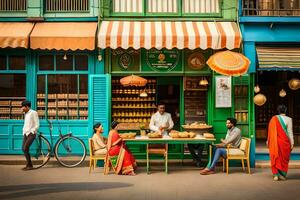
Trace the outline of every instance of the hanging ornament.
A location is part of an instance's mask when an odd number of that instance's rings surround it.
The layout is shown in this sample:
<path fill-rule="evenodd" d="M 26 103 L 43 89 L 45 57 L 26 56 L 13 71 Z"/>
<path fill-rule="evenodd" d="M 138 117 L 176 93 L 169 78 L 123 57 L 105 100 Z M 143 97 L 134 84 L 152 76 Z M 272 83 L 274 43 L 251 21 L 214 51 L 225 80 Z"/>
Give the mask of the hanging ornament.
<path fill-rule="evenodd" d="M 283 89 L 281 89 L 279 93 L 280 98 L 281 97 L 285 97 L 286 95 L 286 91 Z"/>
<path fill-rule="evenodd" d="M 300 87 L 300 80 L 296 78 L 292 78 L 294 79 L 291 79 L 288 83 L 290 89 L 295 90 L 299 89 Z"/>
<path fill-rule="evenodd" d="M 262 94 L 259 94 L 255 95 L 253 100 L 254 102 L 257 106 L 261 106 L 264 105 L 267 100 L 266 96 Z"/>
<path fill-rule="evenodd" d="M 260 88 L 258 84 L 254 87 L 254 92 L 257 93 L 261 92 L 260 91 Z"/>

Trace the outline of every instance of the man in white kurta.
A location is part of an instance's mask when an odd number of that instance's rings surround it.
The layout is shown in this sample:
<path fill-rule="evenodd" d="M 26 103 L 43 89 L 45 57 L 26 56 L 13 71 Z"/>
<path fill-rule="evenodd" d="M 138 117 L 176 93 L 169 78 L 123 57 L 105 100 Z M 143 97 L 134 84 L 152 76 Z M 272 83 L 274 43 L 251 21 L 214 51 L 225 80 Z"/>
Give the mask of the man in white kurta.
<path fill-rule="evenodd" d="M 165 104 L 161 103 L 159 103 L 157 108 L 157 112 L 156 113 L 152 115 L 151 120 L 149 126 L 150 130 L 156 132 L 161 132 L 162 134 L 166 134 L 173 128 L 174 124 L 170 113 L 165 112 Z"/>

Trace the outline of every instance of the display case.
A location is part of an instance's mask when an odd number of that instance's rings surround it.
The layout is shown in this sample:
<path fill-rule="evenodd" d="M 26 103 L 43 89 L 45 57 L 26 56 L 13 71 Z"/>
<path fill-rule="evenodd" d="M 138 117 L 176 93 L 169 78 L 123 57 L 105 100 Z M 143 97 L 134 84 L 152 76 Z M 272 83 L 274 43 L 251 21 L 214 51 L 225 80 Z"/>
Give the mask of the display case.
<path fill-rule="evenodd" d="M 156 79 L 152 78 L 151 79 L 147 79 L 147 83 L 145 87 L 137 87 L 133 86 L 125 87 L 121 85 L 119 81 L 120 77 L 112 78 L 112 120 L 115 120 L 122 124 L 119 126 L 121 127 L 133 129 L 140 129 L 139 124 L 144 124 L 144 126 L 148 127 L 152 114 L 156 112 Z M 143 92 L 148 95 L 141 97 Z"/>
<path fill-rule="evenodd" d="M 42 93 L 38 93 L 37 96 L 37 111 L 41 119 L 47 118 L 50 119 L 65 119 L 76 120 L 74 119 L 86 120 L 88 116 L 88 94 L 48 94 L 47 98 L 46 99 L 46 95 Z"/>
<path fill-rule="evenodd" d="M 241 76 L 239 77 L 234 77 L 234 86 L 233 90 L 234 96 L 233 100 L 234 106 L 234 116 L 237 120 L 237 126 L 241 131 L 243 136 L 248 137 L 249 137 L 249 88 L 248 83 L 249 85 L 250 77 L 248 76 Z"/>
<path fill-rule="evenodd" d="M 185 120 L 185 124 L 189 124 L 198 121 L 196 122 L 201 122 L 205 123 L 207 120 L 207 85 L 200 85 L 200 82 L 209 79 L 206 77 L 184 77 L 184 100 Z"/>
<path fill-rule="evenodd" d="M 20 120 L 24 118 L 23 114 L 21 110 L 21 104 L 25 97 L 0 97 L 0 119 L 11 119 Z"/>

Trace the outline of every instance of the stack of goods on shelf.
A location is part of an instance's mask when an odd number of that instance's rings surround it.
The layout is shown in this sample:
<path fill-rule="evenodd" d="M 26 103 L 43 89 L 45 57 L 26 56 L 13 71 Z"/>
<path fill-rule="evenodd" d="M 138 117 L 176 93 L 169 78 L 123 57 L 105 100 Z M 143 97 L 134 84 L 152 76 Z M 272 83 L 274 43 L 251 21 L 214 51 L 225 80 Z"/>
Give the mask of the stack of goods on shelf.
<path fill-rule="evenodd" d="M 155 96 L 156 92 L 156 79 L 148 79 L 147 83 L 145 87 L 141 87 L 131 86 L 125 87 L 121 85 L 118 78 L 112 78 L 112 120 L 116 120 L 120 123 L 117 128 L 120 130 L 140 130 L 139 123 L 145 123 L 147 127 L 150 121 L 152 115 L 156 110 L 156 100 Z M 146 97 L 140 97 L 140 94 L 144 92 L 148 93 Z M 123 128 L 123 124 L 125 124 Z"/>
<path fill-rule="evenodd" d="M 26 98 L 24 97 L 0 97 L 0 119 L 5 119 L 5 120 L 9 119 L 18 120 L 22 120 L 23 118 L 23 114 L 20 108 L 21 106 L 21 102 Z"/>

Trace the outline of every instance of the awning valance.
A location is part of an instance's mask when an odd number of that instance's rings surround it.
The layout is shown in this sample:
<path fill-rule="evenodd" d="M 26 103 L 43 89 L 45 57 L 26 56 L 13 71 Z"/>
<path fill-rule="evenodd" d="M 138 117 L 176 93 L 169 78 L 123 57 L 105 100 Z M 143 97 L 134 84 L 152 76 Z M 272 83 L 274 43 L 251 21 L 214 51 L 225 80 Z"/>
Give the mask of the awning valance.
<path fill-rule="evenodd" d="M 29 35 L 32 30 L 34 23 L 24 22 L 0 22 L 0 48 L 8 48 L 6 47 L 16 48 L 20 47 L 24 48 L 28 48 L 28 45 Z"/>
<path fill-rule="evenodd" d="M 190 21 L 186 22 L 152 21 L 145 22 L 137 21 L 102 21 L 98 34 L 98 47 L 103 49 L 108 47 L 114 49 L 121 47 L 121 48 L 126 49 L 132 47 L 135 49 L 143 48 L 148 49 L 154 48 L 159 49 L 165 48 L 169 49 L 176 48 L 181 49 L 185 48 L 192 49 L 198 48 L 205 49 L 209 48 L 216 49 L 220 49 L 225 48 L 229 49 L 240 48 L 241 36 L 240 31 L 236 23 L 232 22 L 194 22 Z"/>
<path fill-rule="evenodd" d="M 260 70 L 273 70 L 271 69 L 278 70 L 300 70 L 300 47 L 283 47 L 257 46 L 256 48 L 257 52 L 259 67 Z"/>
<path fill-rule="evenodd" d="M 33 49 L 46 49 L 51 50 L 49 49 L 64 50 L 95 50 L 95 39 L 97 27 L 97 23 L 93 22 L 46 22 L 44 23 L 37 23 L 34 28 L 31 34 L 30 39 L 30 47 Z"/>

